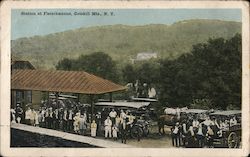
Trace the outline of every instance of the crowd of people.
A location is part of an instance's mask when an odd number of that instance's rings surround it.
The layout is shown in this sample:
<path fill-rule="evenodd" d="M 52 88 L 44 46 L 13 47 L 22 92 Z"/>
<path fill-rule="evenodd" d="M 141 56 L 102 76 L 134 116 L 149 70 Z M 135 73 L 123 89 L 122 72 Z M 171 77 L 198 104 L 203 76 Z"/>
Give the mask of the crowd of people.
<path fill-rule="evenodd" d="M 172 145 L 178 147 L 182 146 L 183 147 L 189 147 L 194 148 L 213 147 L 213 142 L 215 138 L 222 138 L 223 136 L 224 131 L 228 131 L 229 130 L 229 126 L 233 126 L 238 124 L 237 119 L 234 115 L 230 120 L 224 119 L 222 119 L 214 117 L 206 116 L 205 120 L 201 120 L 195 116 L 191 117 L 193 118 L 188 118 L 176 123 L 171 129 Z"/>
<path fill-rule="evenodd" d="M 122 143 L 126 143 L 128 133 L 135 119 L 135 117 L 128 111 L 111 109 L 107 108 L 103 108 L 102 111 L 96 113 L 91 121 L 91 116 L 86 108 L 72 107 L 54 107 L 50 105 L 43 105 L 37 110 L 31 107 L 29 107 L 24 111 L 21 106 L 17 104 L 16 108 L 11 110 L 10 115 L 11 113 L 11 123 L 21 123 L 37 127 L 40 127 L 52 129 L 68 132 L 83 135 L 89 135 L 93 137 L 98 136 L 108 138 L 112 138 L 115 140 L 121 139 Z"/>
<path fill-rule="evenodd" d="M 112 108 L 103 108 L 94 115 L 89 114 L 88 109 L 75 105 L 61 107 L 50 105 L 44 103 L 38 110 L 28 107 L 24 111 L 18 103 L 15 109 L 11 109 L 11 123 L 23 123 L 29 125 L 63 131 L 83 135 L 94 137 L 99 136 L 97 137 L 111 138 L 115 140 L 121 139 L 121 143 L 125 143 L 133 125 L 137 120 L 135 116 L 129 110 L 125 110 Z M 198 115 L 186 115 L 186 118 L 179 120 L 173 125 L 171 129 L 172 145 L 178 147 L 196 147 L 200 148 L 205 147 L 213 147 L 213 140 L 217 138 L 222 138 L 225 131 L 229 130 L 230 126 L 238 125 L 239 121 L 234 115 L 229 120 L 216 117 L 211 117 L 205 114 Z M 177 119 L 181 118 L 180 112 L 176 112 Z M 168 112 L 172 113 L 172 110 L 168 109 Z"/>

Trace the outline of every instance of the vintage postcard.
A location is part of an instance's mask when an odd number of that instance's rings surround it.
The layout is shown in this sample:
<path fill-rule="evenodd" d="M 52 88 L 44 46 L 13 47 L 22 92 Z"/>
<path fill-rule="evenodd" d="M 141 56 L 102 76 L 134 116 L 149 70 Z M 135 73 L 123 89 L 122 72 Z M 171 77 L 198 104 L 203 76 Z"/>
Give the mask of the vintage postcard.
<path fill-rule="evenodd" d="M 228 156 L 247 156 L 249 152 L 249 3 L 242 1 L 209 1 L 203 2 L 195 1 L 168 1 L 63 1 L 4 1 L 1 6 L 1 93 L 0 97 L 1 105 L 1 144 L 0 155 L 5 156 L 166 156 Z"/>

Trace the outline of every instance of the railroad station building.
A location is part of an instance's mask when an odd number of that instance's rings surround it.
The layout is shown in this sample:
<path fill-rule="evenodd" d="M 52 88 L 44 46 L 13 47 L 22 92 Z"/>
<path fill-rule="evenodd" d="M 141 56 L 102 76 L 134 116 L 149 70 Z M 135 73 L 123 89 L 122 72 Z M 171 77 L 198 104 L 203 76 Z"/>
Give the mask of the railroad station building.
<path fill-rule="evenodd" d="M 51 70 L 41 70 L 35 69 L 33 65 L 26 61 L 13 61 L 12 65 L 11 78 L 11 91 L 12 107 L 15 107 L 17 103 L 20 103 L 24 108 L 26 104 L 32 104 L 32 107 L 37 108 L 41 103 L 41 99 L 49 99 L 50 93 L 54 93 L 58 101 L 59 93 L 73 93 L 78 95 L 82 94 L 87 95 L 91 98 L 92 112 L 93 110 L 93 103 L 92 99 L 94 95 L 98 95 L 103 94 L 110 93 L 111 97 L 113 92 L 121 91 L 126 90 L 126 86 L 119 85 L 110 81 L 86 72 L 82 71 L 73 71 Z"/>

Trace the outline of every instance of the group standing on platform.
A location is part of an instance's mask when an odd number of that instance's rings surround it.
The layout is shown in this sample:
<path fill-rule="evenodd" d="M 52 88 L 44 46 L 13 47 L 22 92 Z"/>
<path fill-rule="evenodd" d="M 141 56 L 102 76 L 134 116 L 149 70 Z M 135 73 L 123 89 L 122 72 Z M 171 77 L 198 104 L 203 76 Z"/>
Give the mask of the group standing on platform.
<path fill-rule="evenodd" d="M 135 117 L 127 111 L 111 109 L 104 108 L 101 112 L 97 112 L 94 119 L 91 122 L 89 116 L 86 109 L 72 108 L 57 108 L 49 106 L 43 106 L 36 110 L 28 106 L 26 111 L 23 110 L 18 103 L 16 109 L 11 109 L 11 123 L 21 123 L 37 127 L 50 128 L 48 129 L 60 130 L 66 132 L 74 133 L 82 135 L 89 135 L 92 137 L 100 136 L 99 137 L 103 136 L 106 138 L 112 138 L 115 140 L 121 139 L 122 143 L 126 143 L 128 132 L 128 130 L 131 126 L 135 119 Z"/>
<path fill-rule="evenodd" d="M 93 137 L 102 137 L 116 140 L 120 139 L 122 143 L 126 143 L 126 142 L 134 123 L 137 121 L 136 117 L 128 110 L 119 109 L 111 108 L 102 108 L 102 110 L 97 112 L 94 116 L 91 116 L 86 108 L 82 108 L 78 106 L 72 107 L 56 107 L 48 106 L 44 105 L 37 110 L 32 109 L 34 108 L 28 107 L 24 111 L 21 106 L 17 104 L 16 108 L 10 110 L 11 118 L 11 123 L 21 123 L 34 126 L 58 130 L 77 134 L 82 135 L 87 135 Z M 217 117 L 210 116 L 205 114 L 199 115 L 187 115 L 187 117 L 183 119 L 178 121 L 172 126 L 171 131 L 172 145 L 178 147 L 202 148 L 205 147 L 213 147 L 213 141 L 214 139 L 223 137 L 223 132 L 229 130 L 229 127 L 232 126 L 237 125 L 239 122 L 235 115 L 230 118 L 232 119 L 224 119 Z M 180 119 L 180 114 L 176 113 L 177 119 Z M 89 117 L 94 117 L 93 119 Z"/>

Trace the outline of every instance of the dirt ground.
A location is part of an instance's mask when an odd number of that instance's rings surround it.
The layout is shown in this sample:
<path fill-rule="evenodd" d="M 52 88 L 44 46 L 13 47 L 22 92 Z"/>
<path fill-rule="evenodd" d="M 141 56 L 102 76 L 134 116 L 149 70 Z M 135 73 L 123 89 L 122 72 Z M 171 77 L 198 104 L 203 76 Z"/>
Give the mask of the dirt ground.
<path fill-rule="evenodd" d="M 128 139 L 127 144 L 137 147 L 146 148 L 170 148 L 174 146 L 172 146 L 171 137 L 168 135 L 163 136 L 155 135 L 150 135 L 149 137 L 141 139 L 142 140 L 138 141 L 134 139 Z"/>
<path fill-rule="evenodd" d="M 159 135 L 158 132 L 158 126 L 156 125 L 154 125 L 150 127 L 150 132 L 148 136 L 147 137 L 143 137 L 139 142 L 137 139 L 133 139 L 129 138 L 127 139 L 127 143 L 125 144 L 131 145 L 136 147 L 145 148 L 173 148 L 170 133 L 170 128 L 169 128 L 165 126 L 165 130 L 166 134 L 164 135 Z M 121 142 L 121 140 L 116 141 L 119 142 Z M 111 140 L 110 138 L 109 140 Z"/>
<path fill-rule="evenodd" d="M 150 127 L 150 133 L 147 137 L 143 137 L 139 142 L 137 139 L 128 139 L 127 144 L 132 145 L 137 147 L 148 148 L 169 148 L 173 147 L 172 144 L 172 142 L 170 134 L 170 128 L 169 128 L 165 126 L 165 130 L 166 134 L 164 135 L 159 135 L 158 130 L 158 126 L 156 125 L 154 125 Z"/>

